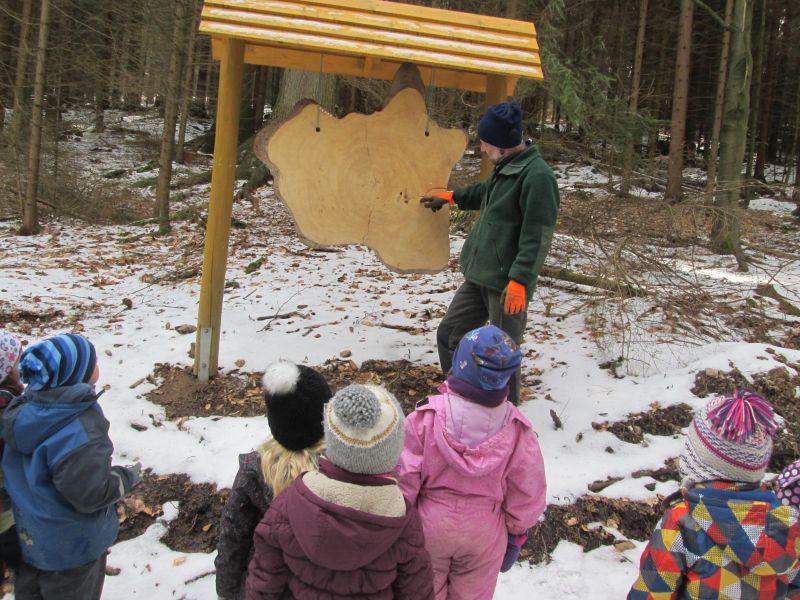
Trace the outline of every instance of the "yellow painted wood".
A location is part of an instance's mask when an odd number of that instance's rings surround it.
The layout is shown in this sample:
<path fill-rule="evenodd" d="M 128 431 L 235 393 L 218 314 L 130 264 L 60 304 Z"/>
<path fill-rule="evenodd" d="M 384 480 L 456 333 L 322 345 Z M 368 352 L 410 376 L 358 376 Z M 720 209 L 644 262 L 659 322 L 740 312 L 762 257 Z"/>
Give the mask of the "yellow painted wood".
<path fill-rule="evenodd" d="M 277 7 L 268 11 L 260 4 L 250 10 L 242 10 L 242 6 L 231 7 L 222 2 L 208 0 L 202 17 L 209 21 L 221 21 L 246 26 L 308 31 L 336 37 L 366 38 L 411 44 L 415 42 L 435 45 L 443 48 L 475 45 L 477 50 L 482 49 L 487 52 L 508 51 L 537 51 L 538 45 L 533 24 L 527 34 L 510 32 L 506 29 L 482 29 L 450 23 L 435 23 L 419 19 L 380 17 L 367 13 L 347 13 L 345 18 L 341 18 L 345 13 L 304 8 L 287 4 L 287 8 Z"/>
<path fill-rule="evenodd" d="M 378 0 L 205 0 L 200 29 L 215 40 L 234 38 L 246 41 L 245 59 L 249 63 L 317 71 L 319 67 L 319 54 L 325 54 L 324 72 L 390 79 L 401 63 L 410 62 L 424 70 L 435 68 L 437 86 L 484 91 L 489 75 L 543 79 L 535 26 L 529 22 Z"/>
<path fill-rule="evenodd" d="M 230 229 L 239 125 L 240 103 L 244 63 L 244 41 L 230 39 L 221 41 L 221 57 L 214 155 L 212 166 L 212 175 L 198 316 L 198 333 L 196 345 L 195 370 L 197 374 L 199 364 L 200 332 L 203 327 L 212 327 L 211 354 L 208 373 L 213 376 L 217 371 L 222 308 Z"/>
<path fill-rule="evenodd" d="M 318 71 L 320 62 L 319 55 L 303 51 L 255 46 L 248 44 L 245 49 L 245 62 L 249 64 Z M 401 63 L 395 61 L 383 60 L 377 63 L 373 60 L 369 65 L 367 59 L 353 56 L 333 56 L 326 54 L 323 63 L 324 72 L 386 80 L 392 80 Z M 434 82 L 437 87 L 480 92 L 486 91 L 487 78 L 485 74 L 436 67 Z M 432 67 L 419 66 L 425 85 L 430 85 Z M 216 60 L 220 58 L 221 39 L 213 38 L 212 43 L 213 56 Z M 507 78 L 515 85 L 518 77 Z"/>
<path fill-rule="evenodd" d="M 516 81 L 511 82 L 508 78 L 497 76 L 489 76 L 487 83 L 486 92 L 483 106 L 484 112 L 488 109 L 490 105 L 505 101 L 513 95 L 514 87 Z M 484 181 L 490 174 L 494 166 L 486 155 L 482 156 L 479 178 Z"/>
<path fill-rule="evenodd" d="M 253 11 L 277 11 L 282 10 L 288 13 L 316 16 L 316 11 L 327 11 L 331 14 L 330 18 L 340 20 L 350 19 L 352 14 L 368 16 L 357 16 L 366 22 L 375 22 L 382 23 L 381 19 L 395 19 L 404 17 L 414 20 L 502 32 L 512 32 L 526 34 L 533 28 L 533 24 L 529 22 L 478 14 L 379 0 L 206 0 L 205 5 L 234 6 Z"/>

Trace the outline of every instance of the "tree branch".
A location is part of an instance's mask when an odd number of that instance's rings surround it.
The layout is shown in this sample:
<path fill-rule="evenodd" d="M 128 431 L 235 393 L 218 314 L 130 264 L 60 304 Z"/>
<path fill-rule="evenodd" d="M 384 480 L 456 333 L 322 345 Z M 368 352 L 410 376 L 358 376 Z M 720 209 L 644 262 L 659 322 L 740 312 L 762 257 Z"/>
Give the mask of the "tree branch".
<path fill-rule="evenodd" d="M 715 11 L 702 0 L 694 0 L 695 4 L 707 12 L 723 29 L 727 29 L 732 31 L 737 28 L 731 24 L 726 23 Z"/>

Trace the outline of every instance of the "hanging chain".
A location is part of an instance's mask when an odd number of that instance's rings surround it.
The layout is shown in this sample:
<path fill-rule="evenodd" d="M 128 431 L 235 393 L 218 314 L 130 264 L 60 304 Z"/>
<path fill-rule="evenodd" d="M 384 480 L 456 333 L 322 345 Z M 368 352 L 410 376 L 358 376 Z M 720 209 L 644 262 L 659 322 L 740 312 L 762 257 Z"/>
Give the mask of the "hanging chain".
<path fill-rule="evenodd" d="M 324 53 L 320 53 L 320 60 L 318 80 L 316 98 L 317 107 L 316 118 L 316 124 L 315 131 L 320 133 L 320 123 L 321 101 L 323 70 Z"/>
<path fill-rule="evenodd" d="M 435 80 L 435 67 L 432 67 L 431 69 L 429 85 L 427 91 L 426 105 L 427 117 L 426 125 L 425 130 L 425 136 L 430 136 L 430 128 L 431 114 L 433 102 L 433 91 Z"/>

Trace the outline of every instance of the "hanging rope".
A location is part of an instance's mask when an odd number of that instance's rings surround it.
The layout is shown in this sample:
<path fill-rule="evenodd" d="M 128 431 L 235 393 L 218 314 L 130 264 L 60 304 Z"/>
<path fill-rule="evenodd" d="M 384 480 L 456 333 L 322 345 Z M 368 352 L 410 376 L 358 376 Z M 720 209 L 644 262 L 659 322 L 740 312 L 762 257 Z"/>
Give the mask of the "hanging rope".
<path fill-rule="evenodd" d="M 435 79 L 435 67 L 432 67 L 431 69 L 429 85 L 427 91 L 426 106 L 427 118 L 425 130 L 425 136 L 430 136 L 430 127 L 431 115 L 433 100 L 433 91 Z"/>
<path fill-rule="evenodd" d="M 323 67 L 324 53 L 320 53 L 320 62 L 317 87 L 316 98 L 317 107 L 316 116 L 316 124 L 315 131 L 320 132 L 321 95 L 322 87 Z"/>

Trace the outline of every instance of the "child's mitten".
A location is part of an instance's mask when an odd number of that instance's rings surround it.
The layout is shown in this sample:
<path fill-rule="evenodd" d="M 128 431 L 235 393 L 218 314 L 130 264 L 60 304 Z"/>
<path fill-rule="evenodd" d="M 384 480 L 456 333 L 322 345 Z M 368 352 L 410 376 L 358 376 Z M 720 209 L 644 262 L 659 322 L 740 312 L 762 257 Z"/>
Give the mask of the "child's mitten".
<path fill-rule="evenodd" d="M 508 534 L 508 541 L 506 550 L 501 567 L 500 572 L 507 572 L 514 565 L 518 558 L 522 547 L 527 539 L 528 535 L 527 531 L 522 534 L 516 535 Z"/>

